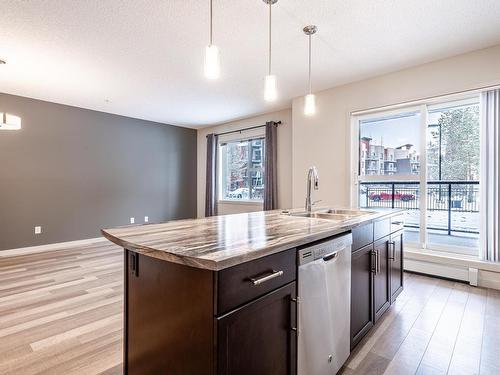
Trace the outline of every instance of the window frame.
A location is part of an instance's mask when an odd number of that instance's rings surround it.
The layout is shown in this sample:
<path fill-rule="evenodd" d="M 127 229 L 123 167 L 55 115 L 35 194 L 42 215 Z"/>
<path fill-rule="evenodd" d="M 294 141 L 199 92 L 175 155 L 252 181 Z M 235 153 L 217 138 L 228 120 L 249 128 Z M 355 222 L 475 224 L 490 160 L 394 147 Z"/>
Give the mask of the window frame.
<path fill-rule="evenodd" d="M 217 157 L 218 161 L 217 170 L 217 183 L 218 187 L 217 192 L 217 202 L 224 204 L 246 205 L 255 206 L 263 206 L 263 199 L 248 199 L 238 198 L 230 199 L 223 197 L 224 193 L 223 182 L 223 169 L 226 167 L 223 165 L 222 150 L 222 146 L 229 143 L 234 143 L 247 141 L 250 142 L 256 140 L 263 140 L 262 154 L 261 157 L 265 158 L 266 139 L 264 129 L 258 128 L 260 129 L 253 129 L 250 131 L 245 131 L 245 134 L 240 133 L 236 133 L 220 136 L 217 145 Z M 247 169 L 249 182 L 251 178 L 250 175 L 251 171 L 256 170 L 255 168 L 250 168 L 252 154 L 249 149 L 248 156 L 248 164 Z M 264 180 L 265 168 L 265 159 L 261 168 Z M 251 189 L 249 184 L 249 194 Z"/>

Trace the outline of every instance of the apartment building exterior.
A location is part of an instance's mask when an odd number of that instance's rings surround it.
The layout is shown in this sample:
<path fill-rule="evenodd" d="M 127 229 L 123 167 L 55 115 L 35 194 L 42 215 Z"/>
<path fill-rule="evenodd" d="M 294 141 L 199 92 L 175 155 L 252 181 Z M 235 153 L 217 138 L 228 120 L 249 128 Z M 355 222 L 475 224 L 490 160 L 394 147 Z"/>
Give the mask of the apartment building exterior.
<path fill-rule="evenodd" d="M 398 174 L 411 175 L 418 175 L 420 168 L 420 159 L 418 153 L 411 144 L 405 144 L 398 147 L 386 147 L 382 144 L 378 145 L 373 143 L 371 137 L 362 137 L 360 140 L 360 175 L 394 175 Z"/>

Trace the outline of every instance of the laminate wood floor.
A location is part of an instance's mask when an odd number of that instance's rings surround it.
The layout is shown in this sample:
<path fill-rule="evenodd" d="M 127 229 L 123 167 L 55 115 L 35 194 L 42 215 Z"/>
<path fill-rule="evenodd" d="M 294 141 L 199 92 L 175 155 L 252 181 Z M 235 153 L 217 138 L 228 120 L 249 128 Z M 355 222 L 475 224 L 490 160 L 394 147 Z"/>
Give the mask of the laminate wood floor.
<path fill-rule="evenodd" d="M 6 257 L 0 256 L 0 374 L 65 374 L 122 374 L 123 250 L 107 241 L 73 248 Z"/>
<path fill-rule="evenodd" d="M 99 242 L 94 244 L 40 253 L 4 257 L 0 254 L 0 374 L 65 374 L 122 374 L 123 253 L 121 248 L 107 242 Z M 411 274 L 405 274 L 405 289 L 394 304 L 352 354 L 341 373 L 348 374 L 500 374 L 500 291 L 471 287 L 464 284 Z"/>
<path fill-rule="evenodd" d="M 353 352 L 341 373 L 346 375 L 359 374 L 458 374 L 462 375 L 483 374 L 500 374 L 500 291 L 474 287 L 461 283 L 407 273 L 405 277 L 405 288 L 394 304 Z"/>

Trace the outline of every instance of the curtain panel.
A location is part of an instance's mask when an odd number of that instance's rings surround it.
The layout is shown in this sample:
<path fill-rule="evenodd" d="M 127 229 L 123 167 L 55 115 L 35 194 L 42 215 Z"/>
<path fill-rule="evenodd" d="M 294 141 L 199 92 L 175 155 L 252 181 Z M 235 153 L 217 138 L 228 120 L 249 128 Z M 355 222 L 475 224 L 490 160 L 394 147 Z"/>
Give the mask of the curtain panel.
<path fill-rule="evenodd" d="M 500 200 L 500 189 L 499 185 L 500 177 L 500 90 L 492 90 L 481 93 L 481 206 L 481 251 L 483 260 L 498 262 L 500 261 L 499 249 L 500 241 L 500 234 L 499 230 L 500 220 L 500 214 L 499 210 Z"/>
<path fill-rule="evenodd" d="M 205 217 L 213 216 L 217 215 L 217 150 L 218 138 L 216 134 L 207 134 L 207 146 L 206 169 L 206 180 L 205 187 L 206 185 L 205 200 Z"/>
<path fill-rule="evenodd" d="M 266 123 L 265 130 L 265 158 L 264 189 L 264 195 L 263 210 L 272 210 L 278 208 L 277 195 L 277 129 L 278 123 L 271 121 Z"/>

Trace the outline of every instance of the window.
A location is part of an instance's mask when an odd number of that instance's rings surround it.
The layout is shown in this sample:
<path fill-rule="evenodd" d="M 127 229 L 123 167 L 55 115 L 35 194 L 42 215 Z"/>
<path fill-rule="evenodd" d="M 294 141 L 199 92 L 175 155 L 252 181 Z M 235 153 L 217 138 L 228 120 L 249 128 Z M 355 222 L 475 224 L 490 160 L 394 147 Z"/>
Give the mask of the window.
<path fill-rule="evenodd" d="M 263 201 L 264 191 L 264 157 L 265 139 L 262 137 L 243 140 L 233 140 L 220 143 L 220 187 L 220 200 L 246 201 L 252 201 L 259 202 Z"/>
<path fill-rule="evenodd" d="M 405 240 L 425 248 L 477 255 L 479 247 L 479 225 L 480 143 L 479 96 L 471 96 L 462 99 L 444 102 L 425 103 L 416 107 L 356 116 L 353 122 L 356 143 L 354 158 L 358 168 L 352 202 L 362 208 L 406 208 L 405 229 Z"/>

